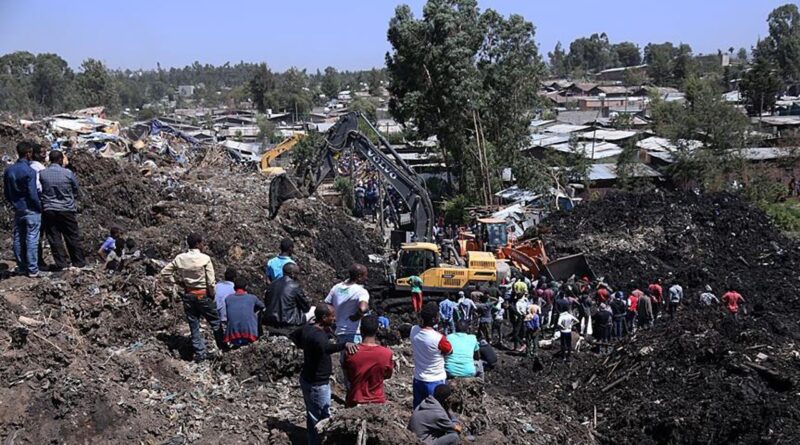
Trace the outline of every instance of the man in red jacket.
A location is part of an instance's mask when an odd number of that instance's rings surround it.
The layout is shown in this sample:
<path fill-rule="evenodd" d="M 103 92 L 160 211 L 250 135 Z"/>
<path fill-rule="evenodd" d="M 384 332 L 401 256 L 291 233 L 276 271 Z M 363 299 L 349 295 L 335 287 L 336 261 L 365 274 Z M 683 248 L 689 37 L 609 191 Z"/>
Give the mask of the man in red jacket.
<path fill-rule="evenodd" d="M 390 378 L 393 372 L 393 354 L 391 349 L 380 345 L 377 340 L 378 324 L 377 317 L 370 315 L 362 318 L 360 327 L 362 340 L 357 353 L 346 357 L 344 364 L 344 368 L 350 382 L 350 387 L 347 393 L 346 406 L 351 407 L 361 404 L 381 404 L 386 402 L 384 391 L 384 380 Z"/>
<path fill-rule="evenodd" d="M 662 282 L 660 278 L 653 283 L 648 286 L 648 290 L 650 291 L 651 295 L 653 314 L 653 322 L 658 318 L 663 300 L 663 291 Z"/>

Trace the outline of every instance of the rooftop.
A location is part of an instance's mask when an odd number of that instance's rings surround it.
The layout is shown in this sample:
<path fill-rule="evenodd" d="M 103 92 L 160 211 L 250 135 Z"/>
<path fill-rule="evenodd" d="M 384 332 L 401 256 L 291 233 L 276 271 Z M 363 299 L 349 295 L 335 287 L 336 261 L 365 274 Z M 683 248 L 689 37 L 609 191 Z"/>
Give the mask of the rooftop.
<path fill-rule="evenodd" d="M 616 164 L 591 164 L 588 174 L 589 181 L 611 180 L 619 178 L 618 177 Z M 630 177 L 642 178 L 643 177 L 661 177 L 661 174 L 645 164 L 637 163 L 633 163 L 631 167 Z"/>
<path fill-rule="evenodd" d="M 614 141 L 621 141 L 632 137 L 639 134 L 635 131 L 617 130 L 601 129 L 584 132 L 578 135 L 579 138 L 591 140 Z"/>

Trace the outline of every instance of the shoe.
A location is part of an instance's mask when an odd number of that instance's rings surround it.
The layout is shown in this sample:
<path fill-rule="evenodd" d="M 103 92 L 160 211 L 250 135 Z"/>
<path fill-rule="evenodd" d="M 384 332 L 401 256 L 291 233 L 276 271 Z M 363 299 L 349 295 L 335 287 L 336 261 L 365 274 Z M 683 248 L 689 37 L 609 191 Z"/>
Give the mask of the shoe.
<path fill-rule="evenodd" d="M 37 278 L 46 277 L 50 275 L 50 272 L 42 271 L 40 271 L 36 273 L 29 273 L 26 275 L 30 278 Z"/>

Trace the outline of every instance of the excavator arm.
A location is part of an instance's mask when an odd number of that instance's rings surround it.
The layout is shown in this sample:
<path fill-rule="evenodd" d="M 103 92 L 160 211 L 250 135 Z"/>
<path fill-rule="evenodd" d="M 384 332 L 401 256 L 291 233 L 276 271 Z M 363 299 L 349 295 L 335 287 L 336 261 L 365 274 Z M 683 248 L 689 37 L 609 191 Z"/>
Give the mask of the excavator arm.
<path fill-rule="evenodd" d="M 286 174 L 275 177 L 270 187 L 270 213 L 274 218 L 281 204 L 288 199 L 308 197 L 315 191 L 326 177 L 335 171 L 334 157 L 347 147 L 351 147 L 368 161 L 398 193 L 410 210 L 414 226 L 415 237 L 419 241 L 431 240 L 433 236 L 433 224 L 434 220 L 433 207 L 423 181 L 400 157 L 397 153 L 360 113 L 349 113 L 341 118 L 326 134 L 326 144 L 320 148 L 304 172 L 299 186 Z M 387 148 L 391 157 L 373 145 L 369 138 L 358 131 L 358 123 L 361 118 L 376 133 L 382 145 Z"/>
<path fill-rule="evenodd" d="M 271 165 L 273 161 L 283 154 L 289 151 L 303 139 L 305 135 L 301 133 L 296 133 L 285 139 L 268 151 L 263 154 L 260 160 L 260 169 L 262 173 L 269 174 L 279 174 L 284 172 L 282 168 Z"/>

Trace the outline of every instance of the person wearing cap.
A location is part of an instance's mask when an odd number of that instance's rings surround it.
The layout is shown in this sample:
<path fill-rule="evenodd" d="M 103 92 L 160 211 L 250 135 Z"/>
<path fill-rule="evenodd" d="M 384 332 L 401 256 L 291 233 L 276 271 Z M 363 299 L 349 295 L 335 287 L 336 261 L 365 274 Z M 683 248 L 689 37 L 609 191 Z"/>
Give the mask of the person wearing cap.
<path fill-rule="evenodd" d="M 458 303 L 460 315 L 459 319 L 467 320 L 467 322 L 471 322 L 472 318 L 473 311 L 477 310 L 477 307 L 472 298 L 465 295 L 464 291 L 458 291 L 459 298 Z"/>
<path fill-rule="evenodd" d="M 700 305 L 706 307 L 710 306 L 713 304 L 720 304 L 719 298 L 714 294 L 712 289 L 710 285 L 705 285 L 704 292 L 700 294 L 699 301 Z"/>
<path fill-rule="evenodd" d="M 426 397 L 414 410 L 408 425 L 408 429 L 413 432 L 425 445 L 455 445 L 459 443 L 459 434 L 463 429 L 450 410 L 450 398 L 453 390 L 446 384 L 437 385 L 432 394 Z"/>
<path fill-rule="evenodd" d="M 180 254 L 160 271 L 160 276 L 170 284 L 179 286 L 183 289 L 182 300 L 185 313 L 190 329 L 195 361 L 200 362 L 208 358 L 206 347 L 200 328 L 200 319 L 204 318 L 211 326 L 216 344 L 220 350 L 225 349 L 222 327 L 215 302 L 215 281 L 214 268 L 210 257 L 203 253 L 205 246 L 202 235 L 192 233 L 187 236 L 188 251 Z"/>

